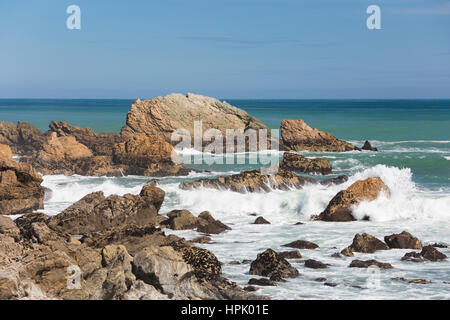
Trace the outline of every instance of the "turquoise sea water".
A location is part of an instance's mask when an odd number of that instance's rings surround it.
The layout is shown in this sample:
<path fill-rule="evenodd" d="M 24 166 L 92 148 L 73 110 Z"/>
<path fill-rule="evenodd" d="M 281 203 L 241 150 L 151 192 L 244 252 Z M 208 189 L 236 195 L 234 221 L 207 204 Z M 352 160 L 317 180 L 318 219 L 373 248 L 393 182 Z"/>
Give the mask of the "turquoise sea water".
<path fill-rule="evenodd" d="M 312 241 L 321 247 L 316 250 L 302 250 L 303 260 L 290 260 L 303 276 L 272 287 L 264 287 L 257 292 L 278 299 L 450 299 L 450 259 L 441 262 L 410 263 L 401 261 L 401 257 L 410 250 L 394 250 L 378 251 L 373 254 L 355 254 L 355 258 L 331 258 L 332 254 L 348 246 L 356 233 L 367 232 L 379 238 L 406 230 L 416 236 L 425 244 L 442 242 L 450 245 L 450 100 L 374 101 L 338 100 L 226 100 L 232 104 L 243 109 L 273 128 L 278 128 L 282 119 L 304 119 L 309 125 L 361 146 L 367 138 L 381 152 L 316 153 L 302 152 L 307 157 L 325 157 L 332 163 L 334 175 L 347 174 L 350 178 L 346 184 L 334 186 L 306 185 L 302 190 L 276 191 L 265 194 L 241 194 L 232 192 L 203 189 L 192 191 L 178 189 L 179 182 L 189 179 L 227 175 L 255 167 L 248 164 L 202 166 L 212 172 L 197 173 L 187 177 L 169 177 L 161 179 L 161 187 L 167 193 L 160 214 L 165 214 L 175 209 L 188 209 L 195 215 L 207 209 L 215 217 L 231 227 L 231 231 L 212 236 L 213 244 L 201 245 L 214 253 L 224 264 L 223 268 L 224 276 L 244 286 L 252 276 L 248 273 L 248 265 L 230 265 L 233 260 L 255 259 L 257 254 L 268 248 L 285 251 L 281 245 L 298 239 Z M 124 123 L 133 100 L 0 100 L 0 121 L 27 121 L 46 131 L 50 120 L 64 120 L 74 125 L 93 128 L 95 132 L 108 131 L 119 132 Z M 103 177 L 57 176 L 45 176 L 43 185 L 53 191 L 52 197 L 45 202 L 44 212 L 50 215 L 57 214 L 89 193 L 102 190 L 106 195 L 131 193 L 137 195 L 150 178 L 137 176 L 114 178 Z M 358 221 L 347 223 L 330 223 L 310 220 L 311 215 L 320 214 L 335 194 L 358 180 L 379 176 L 390 189 L 390 197 L 381 196 L 373 202 L 363 202 L 354 208 L 354 214 Z M 374 259 L 392 264 L 395 269 L 378 271 L 347 268 L 352 259 Z M 313 270 L 304 267 L 304 259 L 315 259 L 331 265 L 328 269 Z M 411 279 L 422 278 L 433 282 L 425 286 L 390 280 L 396 277 Z M 264 216 L 271 225 L 253 225 L 253 213 Z M 190 239 L 199 236 L 196 231 L 166 231 Z M 329 288 L 314 279 L 323 277 L 338 286 Z M 438 249 L 450 257 L 450 249 Z M 301 220 L 305 225 L 294 225 Z M 367 216 L 371 221 L 363 220 Z"/>

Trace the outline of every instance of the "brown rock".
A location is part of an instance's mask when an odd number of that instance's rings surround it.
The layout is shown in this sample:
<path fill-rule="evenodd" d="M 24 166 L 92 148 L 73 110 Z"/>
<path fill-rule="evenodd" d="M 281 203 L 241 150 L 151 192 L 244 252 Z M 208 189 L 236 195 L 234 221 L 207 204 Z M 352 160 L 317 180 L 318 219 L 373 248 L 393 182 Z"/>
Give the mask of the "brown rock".
<path fill-rule="evenodd" d="M 439 261 L 444 260 L 448 257 L 446 255 L 442 253 L 432 246 L 430 245 L 423 247 L 422 251 L 420 253 L 421 256 L 430 261 Z"/>
<path fill-rule="evenodd" d="M 213 218 L 210 213 L 206 211 L 201 213 L 197 219 L 192 213 L 187 210 L 174 210 L 168 213 L 169 219 L 160 224 L 165 225 L 169 228 L 175 230 L 183 230 L 194 229 L 196 228 L 198 232 L 209 234 L 218 234 L 231 229 L 220 221 Z"/>
<path fill-rule="evenodd" d="M 319 173 L 323 175 L 330 174 L 332 173 L 332 167 L 329 161 L 323 158 L 310 159 L 298 154 L 288 152 L 284 152 L 283 159 L 280 164 L 280 168 L 286 170 L 290 170 L 295 172 L 304 173 Z"/>
<path fill-rule="evenodd" d="M 265 219 L 263 218 L 265 217 L 260 216 L 262 217 L 258 217 L 253 224 L 271 224 L 270 222 Z"/>
<path fill-rule="evenodd" d="M 30 155 L 40 149 L 45 140 L 45 134 L 40 131 L 36 128 L 30 124 L 25 122 L 20 122 L 16 125 L 12 123 L 4 122 L 0 122 L 0 144 L 4 144 L 10 146 L 14 154 L 22 156 Z"/>
<path fill-rule="evenodd" d="M 17 227 L 13 220 L 8 217 L 7 217 L 0 215 L 0 233 L 13 238 L 16 240 L 20 240 L 20 231 Z"/>
<path fill-rule="evenodd" d="M 386 250 L 390 249 L 385 243 L 373 236 L 365 233 L 363 234 L 356 234 L 351 245 L 347 248 L 352 252 L 369 253 L 373 253 L 377 251 L 378 250 Z"/>
<path fill-rule="evenodd" d="M 327 264 L 325 264 L 319 261 L 311 259 L 309 259 L 305 261 L 305 267 L 315 269 L 322 269 L 327 268 Z"/>
<path fill-rule="evenodd" d="M 314 151 L 342 152 L 347 151 L 358 150 L 360 149 L 347 142 L 339 140 L 331 134 L 317 130 L 317 129 L 309 127 L 303 120 L 299 119 L 300 120 L 283 120 L 281 123 L 281 131 L 282 141 L 288 150 L 303 151 L 303 150 Z"/>
<path fill-rule="evenodd" d="M 302 256 L 299 250 L 294 250 L 296 251 L 290 251 L 280 252 L 278 253 L 279 257 L 286 259 L 301 259 L 302 257 Z"/>
<path fill-rule="evenodd" d="M 291 266 L 289 262 L 283 258 L 279 256 L 276 252 L 271 249 L 268 249 L 262 253 L 258 254 L 257 259 L 252 262 L 250 266 L 250 274 L 268 277 L 278 276 L 282 278 L 293 278 L 299 276 L 298 270 Z"/>
<path fill-rule="evenodd" d="M 420 255 L 422 254 L 415 252 L 408 252 L 410 253 L 406 253 L 401 259 L 403 261 L 418 262 L 422 262 L 426 260 Z"/>
<path fill-rule="evenodd" d="M 214 219 L 208 211 L 201 212 L 198 218 L 198 222 L 197 231 L 200 232 L 208 234 L 218 234 L 223 232 L 227 230 L 231 230 L 232 229 L 221 222 L 221 221 Z"/>
<path fill-rule="evenodd" d="M 318 216 L 314 219 L 325 221 L 337 221 L 341 222 L 350 221 L 354 221 L 355 219 L 352 214 L 352 207 L 362 201 L 371 201 L 376 199 L 382 191 L 388 192 L 389 190 L 380 178 L 367 178 L 369 179 L 357 181 L 345 190 L 339 192 L 329 203 L 326 209 Z"/>
<path fill-rule="evenodd" d="M 20 214 L 43 208 L 43 204 L 45 189 L 41 186 L 42 178 L 29 164 L 23 163 L 18 163 L 13 159 L 4 157 L 0 157 L 0 213 L 5 215 Z"/>
<path fill-rule="evenodd" d="M 8 145 L 0 144 L 0 158 L 2 158 L 11 159 L 13 156 L 11 149 Z"/>
<path fill-rule="evenodd" d="M 276 282 L 269 279 L 265 278 L 261 278 L 257 279 L 255 278 L 251 278 L 248 283 L 249 285 L 266 286 L 276 286 Z"/>
<path fill-rule="evenodd" d="M 315 249 L 320 247 L 316 244 L 308 241 L 302 240 L 297 240 L 290 243 L 281 246 L 286 247 L 287 247 L 299 249 Z"/>
<path fill-rule="evenodd" d="M 414 237 L 409 233 L 405 231 L 403 231 L 403 232 L 399 234 L 395 234 L 388 236 L 387 235 L 384 239 L 386 243 L 390 248 L 409 249 L 422 249 L 422 244 L 418 238 Z"/>
<path fill-rule="evenodd" d="M 212 240 L 211 237 L 205 236 L 199 236 L 201 237 L 197 237 L 191 240 L 192 244 L 193 243 L 208 244 L 211 243 Z"/>
<path fill-rule="evenodd" d="M 391 269 L 393 268 L 391 264 L 387 263 L 382 263 L 375 260 L 369 260 L 365 261 L 357 260 L 353 260 L 350 265 L 349 267 L 354 268 L 354 267 L 359 268 L 367 268 L 372 266 L 376 266 L 381 269 Z"/>

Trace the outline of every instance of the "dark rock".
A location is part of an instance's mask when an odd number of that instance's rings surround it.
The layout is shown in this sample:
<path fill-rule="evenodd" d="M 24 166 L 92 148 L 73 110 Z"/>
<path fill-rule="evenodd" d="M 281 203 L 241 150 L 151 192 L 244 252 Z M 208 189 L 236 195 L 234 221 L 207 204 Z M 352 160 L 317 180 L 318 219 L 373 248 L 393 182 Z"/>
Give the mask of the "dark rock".
<path fill-rule="evenodd" d="M 271 223 L 262 217 L 259 217 L 255 220 L 254 224 L 269 224 Z"/>
<path fill-rule="evenodd" d="M 299 250 L 296 250 L 294 251 L 279 252 L 278 254 L 279 256 L 285 259 L 301 259 L 302 257 L 302 256 Z"/>
<path fill-rule="evenodd" d="M 436 262 L 437 261 L 445 260 L 447 257 L 447 256 L 436 249 L 433 246 L 429 245 L 424 247 L 420 253 L 420 255 L 426 259 L 427 260 Z"/>
<path fill-rule="evenodd" d="M 340 176 L 333 178 L 326 179 L 318 181 L 320 182 L 320 184 L 327 186 L 331 185 L 335 185 L 342 184 L 348 181 L 349 177 L 345 175 L 340 175 Z"/>
<path fill-rule="evenodd" d="M 283 159 L 280 164 L 280 168 L 284 170 L 290 170 L 295 172 L 304 173 L 319 173 L 323 175 L 332 174 L 332 167 L 329 161 L 323 158 L 310 159 L 298 154 L 288 152 L 284 152 Z"/>
<path fill-rule="evenodd" d="M 417 252 L 416 252 L 409 252 L 404 255 L 401 260 L 403 261 L 418 262 L 422 262 L 426 260 L 421 256 L 421 254 Z"/>
<path fill-rule="evenodd" d="M 347 248 L 352 252 L 369 253 L 373 253 L 377 251 L 378 250 L 386 250 L 390 249 L 385 243 L 371 235 L 365 233 L 363 234 L 356 234 L 351 245 Z M 343 253 L 344 255 L 344 252 L 340 252 Z"/>
<path fill-rule="evenodd" d="M 299 249 L 315 249 L 320 247 L 316 244 L 315 243 L 303 240 L 297 240 L 290 243 L 281 246 L 283 247 L 287 247 Z"/>
<path fill-rule="evenodd" d="M 373 147 L 372 146 L 370 142 L 369 141 L 365 141 L 365 142 L 362 148 L 361 148 L 362 150 L 373 151 L 378 151 L 378 149 Z"/>
<path fill-rule="evenodd" d="M 391 264 L 387 263 L 382 263 L 375 260 L 369 260 L 365 261 L 357 260 L 353 260 L 350 265 L 349 267 L 354 268 L 367 268 L 372 266 L 376 266 L 381 269 L 392 269 L 393 267 Z"/>
<path fill-rule="evenodd" d="M 204 244 L 208 244 L 211 243 L 211 238 L 207 236 L 199 236 L 201 237 L 197 237 L 191 240 L 191 242 L 196 243 Z"/>
<path fill-rule="evenodd" d="M 339 285 L 335 283 L 331 283 L 327 282 L 323 284 L 326 286 L 333 287 L 335 287 Z"/>
<path fill-rule="evenodd" d="M 244 290 L 248 292 L 254 292 L 260 289 L 253 286 L 246 286 L 248 287 L 244 287 Z"/>
<path fill-rule="evenodd" d="M 322 277 L 314 279 L 314 281 L 319 282 L 325 282 L 328 280 L 325 278 Z"/>
<path fill-rule="evenodd" d="M 253 278 L 249 280 L 248 284 L 250 285 L 267 286 L 276 286 L 276 283 L 273 281 L 266 278 L 261 278 L 259 279 Z"/>
<path fill-rule="evenodd" d="M 201 212 L 198 218 L 198 222 L 197 231 L 200 232 L 208 234 L 219 234 L 225 231 L 230 230 L 231 230 L 231 228 L 221 222 L 221 221 L 214 219 L 208 211 Z"/>
<path fill-rule="evenodd" d="M 403 232 L 399 234 L 395 234 L 388 236 L 387 235 L 384 239 L 386 243 L 390 248 L 409 249 L 420 249 L 422 248 L 422 244 L 418 238 L 414 237 L 409 233 L 405 231 L 403 231 Z"/>
<path fill-rule="evenodd" d="M 327 268 L 327 264 L 325 264 L 319 261 L 311 259 L 309 259 L 305 261 L 305 267 L 315 269 L 322 269 Z"/>
<path fill-rule="evenodd" d="M 270 277 L 274 275 L 279 275 L 283 278 L 293 278 L 299 276 L 298 270 L 291 266 L 289 262 L 285 259 L 279 256 L 276 252 L 271 249 L 268 249 L 262 253 L 258 254 L 257 259 L 251 263 L 250 268 L 250 275 L 257 275 L 266 277 Z"/>

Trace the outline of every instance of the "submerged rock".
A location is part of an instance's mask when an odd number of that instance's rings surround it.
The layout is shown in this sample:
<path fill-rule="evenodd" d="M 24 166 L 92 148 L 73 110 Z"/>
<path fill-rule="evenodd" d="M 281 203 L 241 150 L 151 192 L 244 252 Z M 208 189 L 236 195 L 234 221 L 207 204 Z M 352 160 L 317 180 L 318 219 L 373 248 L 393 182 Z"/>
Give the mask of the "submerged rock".
<path fill-rule="evenodd" d="M 293 278 L 299 276 L 298 270 L 291 266 L 291 264 L 285 259 L 279 256 L 276 252 L 271 249 L 268 249 L 262 253 L 258 254 L 257 259 L 252 262 L 250 266 L 250 275 L 257 275 L 271 278 L 274 277 L 289 278 Z"/>
<path fill-rule="evenodd" d="M 361 150 L 350 143 L 340 140 L 328 133 L 320 131 L 307 125 L 303 120 L 299 119 L 300 120 L 283 120 L 281 123 L 281 133 L 283 145 L 289 150 L 301 151 L 305 150 L 317 152 L 321 152 L 325 151 L 332 152 L 342 152 L 356 150 Z"/>
<path fill-rule="evenodd" d="M 286 170 L 290 170 L 295 172 L 304 173 L 319 173 L 323 175 L 332 174 L 332 167 L 329 161 L 323 158 L 310 159 L 298 154 L 288 152 L 284 152 L 283 159 L 280 164 L 280 168 Z"/>
<path fill-rule="evenodd" d="M 11 158 L 12 153 L 9 147 L 3 146 L 0 155 L 0 214 L 6 215 L 23 214 L 34 210 L 43 209 L 43 205 L 45 193 L 45 188 L 41 186 L 42 178 L 31 165 L 24 163 L 19 163 Z"/>
<path fill-rule="evenodd" d="M 320 247 L 316 244 L 315 243 L 303 240 L 297 240 L 290 243 L 281 246 L 283 247 L 287 247 L 299 249 L 315 249 Z"/>
<path fill-rule="evenodd" d="M 391 269 L 394 267 L 391 265 L 392 264 L 379 262 L 375 260 L 360 261 L 362 260 L 353 260 L 350 265 L 349 267 L 354 268 L 368 268 L 372 266 L 375 266 L 381 269 Z"/>
<path fill-rule="evenodd" d="M 261 278 L 259 279 L 253 278 L 249 280 L 248 284 L 250 285 L 267 286 L 276 286 L 276 282 L 266 278 Z"/>
<path fill-rule="evenodd" d="M 373 201 L 379 196 L 381 192 L 389 192 L 388 188 L 379 177 L 375 178 L 370 178 L 358 181 L 345 190 L 339 192 L 329 203 L 326 209 L 319 215 L 313 218 L 317 220 L 342 222 L 353 221 L 356 220 L 352 214 L 352 206 L 359 204 L 362 201 Z"/>
<path fill-rule="evenodd" d="M 419 239 L 413 236 L 409 233 L 405 231 L 401 232 L 403 233 L 397 234 L 393 234 L 389 236 L 385 236 L 384 240 L 385 240 L 386 244 L 391 248 L 406 249 L 422 249 L 422 244 Z"/>

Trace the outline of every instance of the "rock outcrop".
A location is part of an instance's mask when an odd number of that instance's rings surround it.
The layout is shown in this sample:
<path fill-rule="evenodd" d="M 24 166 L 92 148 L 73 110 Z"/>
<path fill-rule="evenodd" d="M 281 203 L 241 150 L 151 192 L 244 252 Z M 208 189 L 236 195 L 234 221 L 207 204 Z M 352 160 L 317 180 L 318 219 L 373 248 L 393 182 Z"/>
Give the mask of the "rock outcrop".
<path fill-rule="evenodd" d="M 257 275 L 266 277 L 276 280 L 282 278 L 294 278 L 300 275 L 299 274 L 298 270 L 293 267 L 287 260 L 279 256 L 276 252 L 271 249 L 268 249 L 262 253 L 258 254 L 257 259 L 252 262 L 250 266 L 250 275 Z"/>
<path fill-rule="evenodd" d="M 365 142 L 362 148 L 361 148 L 362 150 L 371 151 L 378 151 L 378 149 L 374 147 L 372 147 L 371 143 L 369 141 L 365 141 Z"/>
<path fill-rule="evenodd" d="M 385 243 L 373 236 L 364 232 L 363 234 L 356 234 L 351 245 L 347 248 L 342 253 L 354 252 L 367 253 L 373 253 L 379 250 L 388 250 L 390 249 Z"/>
<path fill-rule="evenodd" d="M 126 194 L 125 196 L 112 195 L 106 198 L 101 191 L 89 194 L 56 216 L 50 219 L 49 225 L 56 230 L 74 235 L 84 235 L 88 233 L 105 231 L 105 230 L 131 224 L 138 226 L 156 225 L 164 219 L 162 216 L 158 216 L 158 211 L 164 199 L 165 192 L 159 188 L 148 185 L 143 187 L 139 195 Z"/>
<path fill-rule="evenodd" d="M 350 143 L 338 139 L 332 135 L 328 133 L 320 131 L 307 125 L 303 120 L 299 119 L 300 120 L 283 120 L 281 123 L 281 129 L 282 143 L 288 150 L 301 151 L 307 150 L 308 151 L 321 152 L 325 151 L 330 152 L 342 152 L 356 150 L 361 150 Z"/>
<path fill-rule="evenodd" d="M 218 234 L 231 229 L 220 221 L 213 218 L 210 213 L 206 211 L 199 214 L 196 218 L 192 213 L 187 210 L 175 210 L 168 213 L 168 219 L 160 223 L 164 225 L 171 229 L 176 230 L 182 230 L 195 229 L 199 232 L 207 234 Z"/>
<path fill-rule="evenodd" d="M 392 264 L 379 262 L 375 260 L 360 261 L 362 260 L 353 260 L 349 266 L 349 267 L 354 268 L 368 268 L 374 266 L 375 266 L 381 269 L 391 269 L 394 267 L 391 265 Z"/>
<path fill-rule="evenodd" d="M 339 192 L 329 203 L 327 207 L 321 214 L 312 218 L 317 220 L 341 222 L 354 221 L 355 219 L 352 214 L 352 207 L 358 204 L 362 201 L 373 201 L 379 196 L 381 192 L 389 192 L 388 188 L 381 179 L 377 177 L 378 178 L 370 178 L 358 181 L 345 190 Z"/>
<path fill-rule="evenodd" d="M 279 170 L 276 174 L 268 175 L 263 174 L 258 170 L 254 170 L 252 171 L 246 171 L 230 176 L 224 176 L 214 179 L 202 179 L 189 182 L 183 182 L 178 186 L 184 190 L 193 190 L 201 188 L 204 188 L 220 190 L 228 190 L 241 193 L 264 192 L 269 192 L 273 190 L 280 190 L 301 189 L 305 184 L 309 183 L 313 184 L 320 183 L 324 185 L 337 184 L 347 181 L 345 176 L 343 176 L 338 179 L 334 178 L 320 181 L 307 177 L 299 176 L 289 171 L 283 170 Z"/>
<path fill-rule="evenodd" d="M 323 158 L 319 158 L 311 159 L 304 157 L 304 156 L 289 152 L 284 152 L 283 159 L 280 164 L 280 169 L 288 170 L 300 173 L 319 173 L 323 175 L 332 174 L 332 167 L 329 161 Z"/>
<path fill-rule="evenodd" d="M 227 129 L 237 130 L 239 129 L 243 130 L 252 129 L 258 130 L 267 128 L 261 121 L 251 116 L 246 112 L 229 104 L 210 97 L 188 93 L 187 95 L 177 94 L 171 94 L 165 97 L 159 97 L 149 100 L 136 100 L 132 106 L 127 116 L 126 125 L 122 128 L 121 133 L 124 136 L 129 136 L 138 133 L 144 133 L 149 136 L 157 135 L 162 137 L 168 142 L 172 143 L 171 138 L 172 133 L 178 129 L 183 129 L 188 131 L 191 138 L 194 139 L 194 122 L 201 120 L 202 124 L 201 136 L 206 130 L 215 129 L 220 131 L 225 139 Z"/>
<path fill-rule="evenodd" d="M 422 244 L 419 239 L 413 236 L 409 233 L 405 231 L 401 232 L 403 233 L 397 234 L 393 234 L 384 238 L 386 244 L 392 249 L 422 249 Z"/>
<path fill-rule="evenodd" d="M 421 252 L 411 252 L 407 253 L 403 256 L 401 260 L 403 261 L 422 262 L 426 260 L 435 262 L 447 259 L 447 256 L 429 244 L 428 246 L 423 247 Z"/>
<path fill-rule="evenodd" d="M 43 204 L 45 192 L 45 188 L 41 187 L 42 178 L 34 169 L 31 165 L 24 163 L 19 163 L 11 158 L 12 151 L 4 145 L 0 154 L 0 214 L 6 215 L 21 214 L 44 208 Z"/>
<path fill-rule="evenodd" d="M 10 146 L 14 154 L 22 156 L 30 155 L 40 149 L 46 138 L 45 134 L 30 124 L 25 122 L 18 122 L 17 125 L 12 123 L 4 122 L 0 122 L 0 144 L 4 144 Z"/>

